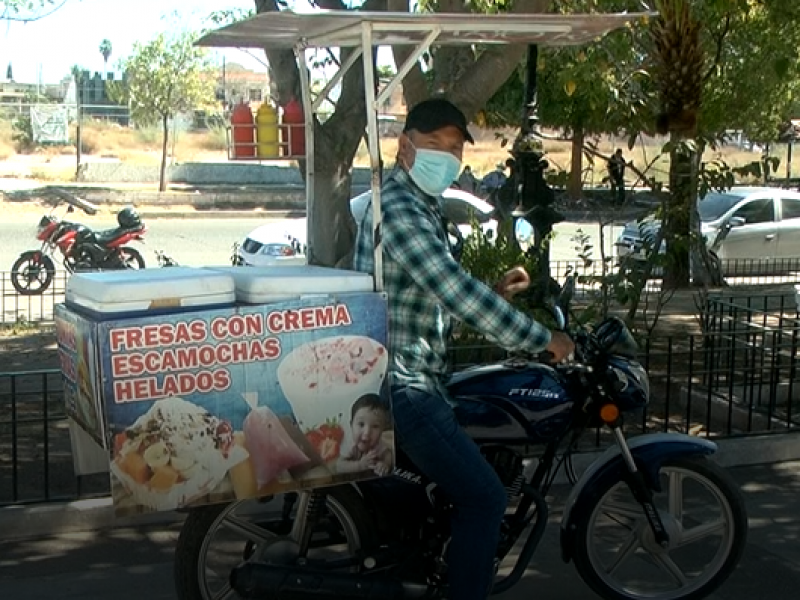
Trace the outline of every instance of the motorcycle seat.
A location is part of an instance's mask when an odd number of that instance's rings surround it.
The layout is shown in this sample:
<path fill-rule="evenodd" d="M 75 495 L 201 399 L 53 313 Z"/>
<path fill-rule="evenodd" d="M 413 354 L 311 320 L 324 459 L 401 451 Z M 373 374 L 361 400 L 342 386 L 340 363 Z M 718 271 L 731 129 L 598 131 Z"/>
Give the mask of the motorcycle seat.
<path fill-rule="evenodd" d="M 140 227 L 130 228 L 119 227 L 117 228 L 100 231 L 94 233 L 96 243 L 100 245 L 105 245 L 126 233 L 140 229 Z"/>

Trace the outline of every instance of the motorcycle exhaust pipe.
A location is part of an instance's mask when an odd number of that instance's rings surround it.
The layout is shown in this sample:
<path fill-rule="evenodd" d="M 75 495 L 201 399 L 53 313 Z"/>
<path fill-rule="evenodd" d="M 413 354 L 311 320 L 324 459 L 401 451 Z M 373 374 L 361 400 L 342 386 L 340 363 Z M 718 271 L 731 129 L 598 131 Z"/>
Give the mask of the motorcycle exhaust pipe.
<path fill-rule="evenodd" d="M 429 591 L 426 585 L 404 582 L 386 577 L 365 576 L 365 574 L 332 572 L 248 562 L 233 568 L 230 577 L 231 587 L 244 599 L 280 598 L 287 600 L 294 598 L 307 598 L 312 593 L 314 597 L 325 598 L 379 600 L 408 600 L 425 598 Z"/>

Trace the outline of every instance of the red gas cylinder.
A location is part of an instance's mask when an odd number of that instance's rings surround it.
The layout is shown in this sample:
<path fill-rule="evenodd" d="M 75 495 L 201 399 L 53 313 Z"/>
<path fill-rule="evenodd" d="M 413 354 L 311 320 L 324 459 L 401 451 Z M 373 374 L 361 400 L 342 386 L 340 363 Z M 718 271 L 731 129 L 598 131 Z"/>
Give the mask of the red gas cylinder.
<path fill-rule="evenodd" d="M 286 105 L 283 110 L 283 116 L 282 123 L 289 126 L 281 129 L 285 135 L 283 142 L 288 145 L 288 151 L 290 156 L 305 156 L 306 152 L 305 143 L 305 120 L 302 105 L 298 100 L 293 98 Z"/>
<path fill-rule="evenodd" d="M 231 126 L 233 142 L 232 155 L 233 159 L 241 159 L 252 158 L 256 156 L 256 142 L 255 134 L 256 130 L 254 116 L 249 105 L 245 103 L 240 103 L 235 106 L 231 115 Z"/>

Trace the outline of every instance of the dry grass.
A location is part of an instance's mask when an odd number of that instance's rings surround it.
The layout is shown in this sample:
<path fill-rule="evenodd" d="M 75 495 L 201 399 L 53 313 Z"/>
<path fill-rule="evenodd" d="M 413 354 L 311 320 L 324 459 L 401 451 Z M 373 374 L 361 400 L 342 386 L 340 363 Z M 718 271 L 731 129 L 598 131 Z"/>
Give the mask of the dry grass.
<path fill-rule="evenodd" d="M 597 149 L 602 155 L 609 156 L 618 148 L 622 148 L 626 159 L 633 162 L 636 168 L 661 182 L 667 183 L 669 170 L 669 156 L 661 156 L 653 163 L 666 142 L 666 138 L 652 138 L 641 141 L 632 149 L 627 149 L 627 141 L 604 138 L 599 141 Z M 480 131 L 475 135 L 476 143 L 465 148 L 464 160 L 478 176 L 483 176 L 494 169 L 497 164 L 505 161 L 510 156 L 508 151 L 515 132 L 509 130 L 499 131 Z M 571 144 L 565 141 L 545 140 L 544 151 L 552 171 L 569 171 L 571 167 Z M 731 167 L 742 166 L 758 160 L 761 156 L 759 152 L 751 152 L 730 145 L 718 151 L 706 151 L 704 160 L 722 159 Z M 591 159 L 585 155 L 582 163 L 584 186 L 600 186 L 607 175 L 605 161 L 598 158 Z M 381 141 L 381 153 L 386 162 L 392 165 L 397 149 L 397 139 L 386 139 Z M 785 170 L 786 146 L 778 146 L 774 152 L 782 162 L 776 177 L 785 177 Z M 355 164 L 366 167 L 370 164 L 366 146 L 362 143 L 357 154 Z M 794 176 L 800 175 L 800 149 L 793 156 L 792 172 Z M 630 185 L 637 177 L 630 169 L 626 174 L 626 179 Z M 556 132 L 547 132 L 548 137 L 555 137 Z M 754 181 L 744 181 L 741 183 L 759 183 Z"/>
<path fill-rule="evenodd" d="M 131 164 L 152 165 L 160 161 L 162 134 L 159 127 L 134 129 L 99 120 L 86 120 L 82 127 L 83 154 L 117 159 Z M 205 132 L 179 132 L 174 140 L 170 139 L 169 152 L 174 161 L 183 162 L 199 160 L 227 161 L 227 134 L 224 128 L 213 128 Z M 514 132 L 510 130 L 500 131 L 477 130 L 476 145 L 466 147 L 463 164 L 469 164 L 477 175 L 482 176 L 494 169 L 496 164 L 508 158 L 508 145 L 503 146 L 503 140 L 512 141 Z M 649 165 L 659 152 L 666 139 L 650 139 L 639 143 L 629 151 L 623 140 L 602 139 L 597 148 L 603 155 L 610 155 L 616 147 L 623 147 L 626 158 L 642 171 L 648 168 L 647 175 L 666 182 L 669 168 L 668 157 L 660 157 L 654 164 Z M 547 160 L 554 171 L 570 170 L 571 150 L 569 142 L 548 141 L 544 145 Z M 718 152 L 706 152 L 705 160 L 721 158 L 732 166 L 740 166 L 759 159 L 761 154 L 727 146 Z M 14 159 L 16 143 L 12 140 L 13 132 L 11 120 L 1 119 L 0 124 L 0 160 Z M 587 186 L 600 185 L 606 174 L 605 161 L 584 159 L 584 182 Z M 74 146 L 61 146 L 34 150 L 34 154 L 46 164 L 52 156 L 75 154 Z M 386 137 L 381 143 L 381 154 L 390 165 L 396 153 L 398 139 Z M 786 176 L 786 145 L 776 145 L 772 153 L 782 161 L 776 177 Z M 370 158 L 363 142 L 355 158 L 356 166 L 367 166 Z M 791 167 L 792 176 L 800 176 L 800 149 L 794 155 Z M 626 173 L 629 183 L 633 183 L 637 176 L 630 171 Z M 74 141 L 76 132 L 73 125 L 71 135 Z"/>

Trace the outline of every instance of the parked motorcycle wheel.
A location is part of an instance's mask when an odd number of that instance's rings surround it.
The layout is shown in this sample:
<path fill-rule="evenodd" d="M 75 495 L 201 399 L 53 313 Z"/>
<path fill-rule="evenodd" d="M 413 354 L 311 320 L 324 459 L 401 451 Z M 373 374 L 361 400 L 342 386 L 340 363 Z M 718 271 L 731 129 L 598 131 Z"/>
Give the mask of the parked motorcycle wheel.
<path fill-rule="evenodd" d="M 582 578 L 597 594 L 606 599 L 692 600 L 706 597 L 725 581 L 739 561 L 746 545 L 747 519 L 744 501 L 735 483 L 725 471 L 705 457 L 675 459 L 663 465 L 660 472 L 661 492 L 655 493 L 655 502 L 670 538 L 668 545 L 665 549 L 657 544 L 640 505 L 635 501 L 626 483 L 612 480 L 597 490 L 597 504 L 576 523 L 575 565 Z"/>
<path fill-rule="evenodd" d="M 11 282 L 16 291 L 21 295 L 36 295 L 44 293 L 52 283 L 55 273 L 55 266 L 52 260 L 47 256 L 38 251 L 23 252 L 14 263 L 11 270 Z"/>
<path fill-rule="evenodd" d="M 183 525 L 175 550 L 174 575 L 178 600 L 209 600 L 234 596 L 229 581 L 232 569 L 246 560 L 288 564 L 293 563 L 296 544 L 291 532 L 295 517 L 294 513 L 300 502 L 295 503 L 291 514 L 284 516 L 286 493 L 263 499 L 239 501 L 225 505 L 212 505 L 191 510 Z M 327 488 L 325 494 L 326 506 L 313 533 L 307 559 L 345 558 L 374 543 L 374 533 L 360 496 L 350 486 Z"/>
<path fill-rule="evenodd" d="M 121 247 L 119 251 L 120 253 L 120 257 L 126 269 L 145 269 L 145 262 L 142 256 L 136 249 L 129 247 Z"/>

